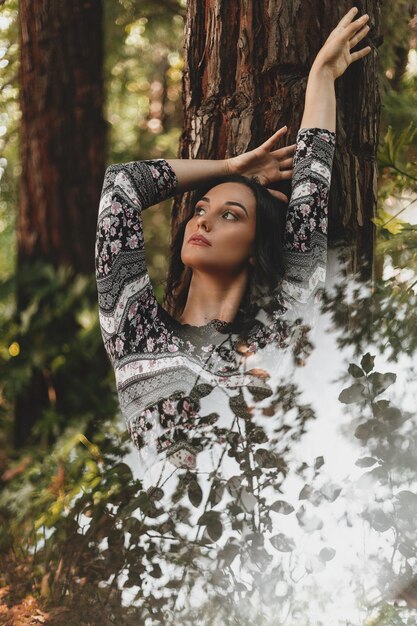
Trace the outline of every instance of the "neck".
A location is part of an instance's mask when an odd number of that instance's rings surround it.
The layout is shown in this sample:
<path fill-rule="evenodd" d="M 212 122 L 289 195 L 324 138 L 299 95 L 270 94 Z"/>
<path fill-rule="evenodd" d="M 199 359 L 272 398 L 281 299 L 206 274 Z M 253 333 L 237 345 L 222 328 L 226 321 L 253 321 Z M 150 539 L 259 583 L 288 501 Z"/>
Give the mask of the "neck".
<path fill-rule="evenodd" d="M 247 285 L 248 275 L 246 267 L 241 273 L 232 277 L 222 276 L 221 278 L 194 270 L 192 276 L 186 304 L 183 312 L 179 320 L 182 324 L 190 324 L 196 326 L 201 326 L 206 324 L 215 319 L 231 322 L 235 319 Z"/>

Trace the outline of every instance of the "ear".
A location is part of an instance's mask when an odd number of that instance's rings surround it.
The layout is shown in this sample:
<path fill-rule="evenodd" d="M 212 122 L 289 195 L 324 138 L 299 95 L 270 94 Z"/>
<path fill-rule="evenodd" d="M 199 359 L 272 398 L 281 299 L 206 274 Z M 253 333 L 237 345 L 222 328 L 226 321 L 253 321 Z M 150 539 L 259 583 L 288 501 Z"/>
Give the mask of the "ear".
<path fill-rule="evenodd" d="M 252 255 L 250 258 L 249 256 L 249 262 L 253 267 L 255 264 L 255 259 Z"/>

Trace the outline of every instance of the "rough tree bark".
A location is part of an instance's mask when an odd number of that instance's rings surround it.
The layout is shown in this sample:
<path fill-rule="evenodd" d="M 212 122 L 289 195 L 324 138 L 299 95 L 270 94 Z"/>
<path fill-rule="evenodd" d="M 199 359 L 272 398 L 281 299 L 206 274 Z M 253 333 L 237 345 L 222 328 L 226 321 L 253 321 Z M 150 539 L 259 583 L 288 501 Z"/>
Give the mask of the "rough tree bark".
<path fill-rule="evenodd" d="M 77 272 L 92 274 L 94 270 L 94 246 L 97 211 L 105 164 L 105 140 L 106 128 L 102 113 L 104 96 L 102 70 L 103 45 L 101 0 L 75 0 L 69 3 L 50 0 L 20 0 L 19 15 L 21 134 L 21 175 L 17 227 L 17 273 L 37 260 L 49 262 L 56 267 L 68 264 Z M 14 437 L 17 447 L 25 443 L 33 425 L 50 402 L 51 390 L 48 371 L 33 368 L 31 382 L 16 400 L 14 414 Z M 28 306 L 31 296 L 21 281 L 17 281 L 17 314 Z M 69 337 L 75 328 L 67 328 Z"/>
<path fill-rule="evenodd" d="M 78 0 L 68 3 L 49 0 L 21 0 L 19 9 L 21 58 L 20 67 L 21 145 L 21 162 L 22 166 L 17 234 L 19 267 L 25 262 L 40 258 L 57 266 L 68 263 L 78 272 L 94 273 L 94 242 L 97 207 L 105 162 L 105 125 L 102 114 L 103 100 L 102 59 L 103 52 L 101 0 Z"/>
<path fill-rule="evenodd" d="M 301 121 L 308 72 L 318 51 L 332 29 L 353 4 L 347 0 L 335 3 L 331 0 L 315 0 L 311 2 L 272 0 L 189 0 L 185 31 L 185 67 L 183 82 L 184 125 L 179 154 L 181 158 L 225 158 L 252 149 L 285 123 L 289 127 L 288 142 L 293 143 Z M 366 277 L 371 273 L 374 242 L 374 227 L 370 219 L 375 213 L 377 198 L 376 150 L 378 145 L 380 104 L 376 55 L 374 51 L 364 60 L 352 66 L 337 83 L 338 109 L 337 145 L 330 205 L 329 242 L 350 244 L 352 252 L 351 268 Z M 380 0 L 362 0 L 356 4 L 361 12 L 370 14 L 370 45 L 379 43 Z M 176 203 L 173 218 L 175 223 L 184 206 L 185 199 Z"/>

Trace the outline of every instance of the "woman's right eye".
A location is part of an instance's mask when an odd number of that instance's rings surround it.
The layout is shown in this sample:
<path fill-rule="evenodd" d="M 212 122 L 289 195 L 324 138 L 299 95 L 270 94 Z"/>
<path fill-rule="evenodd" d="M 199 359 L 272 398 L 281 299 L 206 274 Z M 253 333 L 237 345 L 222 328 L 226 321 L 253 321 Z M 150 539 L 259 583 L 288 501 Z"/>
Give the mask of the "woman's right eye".
<path fill-rule="evenodd" d="M 194 214 L 198 214 L 199 211 L 203 210 L 203 207 L 199 206 L 201 207 L 196 206 L 194 210 Z"/>

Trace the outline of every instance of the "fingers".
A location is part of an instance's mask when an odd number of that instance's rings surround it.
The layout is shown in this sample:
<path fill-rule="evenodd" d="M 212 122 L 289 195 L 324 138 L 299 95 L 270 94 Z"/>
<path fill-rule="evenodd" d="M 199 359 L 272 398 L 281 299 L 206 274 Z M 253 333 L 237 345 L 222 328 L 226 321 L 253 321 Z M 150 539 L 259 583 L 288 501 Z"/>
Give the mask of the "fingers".
<path fill-rule="evenodd" d="M 368 46 L 359 51 L 352 53 L 351 54 L 351 61 L 352 63 L 364 57 L 370 53 L 372 49 L 370 46 Z"/>
<path fill-rule="evenodd" d="M 369 19 L 369 15 L 366 14 L 345 28 L 344 35 L 349 39 L 351 39 L 355 34 L 359 30 L 364 27 L 366 23 Z"/>
<path fill-rule="evenodd" d="M 292 167 L 293 163 L 293 158 L 290 158 L 280 161 L 279 165 L 281 170 L 284 170 L 289 169 Z"/>
<path fill-rule="evenodd" d="M 269 149 L 273 149 L 272 148 L 278 140 L 286 134 L 287 130 L 287 126 L 284 126 L 278 130 L 268 139 L 262 144 L 262 147 Z"/>
<path fill-rule="evenodd" d="M 368 33 L 370 29 L 369 25 L 365 25 L 350 41 L 349 44 L 351 49 L 357 45 Z"/>
<path fill-rule="evenodd" d="M 294 155 L 296 150 L 296 144 L 292 144 L 292 145 L 281 148 L 271 152 L 271 155 L 279 159 L 281 159 L 289 157 Z"/>
<path fill-rule="evenodd" d="M 266 189 L 275 197 L 279 200 L 287 204 L 288 204 L 289 200 L 287 196 L 281 192 L 268 188 Z"/>
<path fill-rule="evenodd" d="M 281 180 L 289 180 L 292 178 L 293 174 L 293 169 L 289 169 L 281 172 Z"/>
<path fill-rule="evenodd" d="M 352 21 L 357 13 L 358 13 L 358 9 L 357 7 L 353 7 L 341 20 L 338 25 L 342 27 L 347 27 Z"/>

